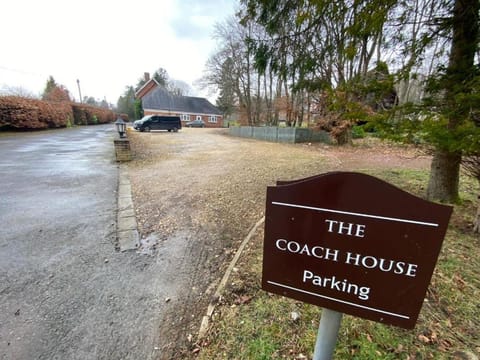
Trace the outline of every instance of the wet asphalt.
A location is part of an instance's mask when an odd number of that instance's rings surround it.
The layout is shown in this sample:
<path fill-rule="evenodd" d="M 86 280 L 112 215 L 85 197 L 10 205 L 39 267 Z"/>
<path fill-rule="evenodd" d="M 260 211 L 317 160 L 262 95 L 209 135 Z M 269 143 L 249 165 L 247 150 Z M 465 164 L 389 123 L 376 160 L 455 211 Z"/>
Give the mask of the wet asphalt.
<path fill-rule="evenodd" d="M 28 133 L 0 134 L 0 359 L 149 359 L 158 357 L 158 325 L 163 307 L 167 306 L 161 299 L 166 297 L 156 277 L 161 264 L 153 258 L 116 250 L 116 222 L 118 175 L 118 166 L 114 158 L 113 139 L 115 135 L 112 124 Z"/>

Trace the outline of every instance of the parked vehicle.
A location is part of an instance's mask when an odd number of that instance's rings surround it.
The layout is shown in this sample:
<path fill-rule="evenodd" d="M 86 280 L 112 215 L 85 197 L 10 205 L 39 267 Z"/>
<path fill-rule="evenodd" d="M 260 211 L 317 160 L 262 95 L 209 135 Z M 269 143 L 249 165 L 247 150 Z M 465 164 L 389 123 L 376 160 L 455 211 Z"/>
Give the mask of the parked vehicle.
<path fill-rule="evenodd" d="M 134 122 L 134 129 L 135 129 L 141 132 L 145 131 L 148 132 L 152 130 L 164 130 L 176 132 L 182 128 L 180 117 L 176 116 L 147 115 L 140 120 Z"/>
<path fill-rule="evenodd" d="M 140 127 L 143 122 L 144 121 L 149 119 L 153 116 L 151 115 L 147 115 L 149 116 L 144 116 L 143 118 L 139 120 L 135 120 L 133 124 L 133 128 L 136 130 L 140 130 Z"/>
<path fill-rule="evenodd" d="M 135 120 L 133 123 L 133 128 L 137 130 L 138 130 L 137 127 L 139 124 L 143 119 L 138 119 L 140 120 Z"/>
<path fill-rule="evenodd" d="M 206 126 L 205 125 L 204 121 L 200 119 L 197 119 L 186 123 L 185 126 L 188 127 L 198 127 L 202 128 Z"/>

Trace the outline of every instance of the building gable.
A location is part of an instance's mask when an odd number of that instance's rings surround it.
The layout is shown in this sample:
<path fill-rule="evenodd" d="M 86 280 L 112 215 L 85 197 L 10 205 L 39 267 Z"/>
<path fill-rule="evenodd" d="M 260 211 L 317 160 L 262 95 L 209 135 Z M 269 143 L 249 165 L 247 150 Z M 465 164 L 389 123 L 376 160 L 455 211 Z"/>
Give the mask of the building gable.
<path fill-rule="evenodd" d="M 154 79 L 149 79 L 149 80 L 145 82 L 145 83 L 141 88 L 136 91 L 135 96 L 136 98 L 141 99 L 147 94 L 151 91 L 157 87 L 159 87 L 159 83 Z"/>

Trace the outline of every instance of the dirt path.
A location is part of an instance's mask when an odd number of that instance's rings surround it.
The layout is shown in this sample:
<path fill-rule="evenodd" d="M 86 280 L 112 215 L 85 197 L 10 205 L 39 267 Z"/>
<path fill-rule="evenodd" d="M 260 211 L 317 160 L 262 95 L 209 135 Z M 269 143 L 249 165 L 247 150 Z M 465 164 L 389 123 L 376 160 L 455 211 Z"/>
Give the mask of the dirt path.
<path fill-rule="evenodd" d="M 395 169 L 402 168 L 422 169 L 429 167 L 430 159 L 417 153 L 414 149 L 393 147 L 378 142 L 360 141 L 356 146 L 342 148 L 316 144 L 291 145 L 264 142 L 231 137 L 222 129 L 184 129 L 178 133 L 155 132 L 149 133 L 130 132 L 135 159 L 128 165 L 136 214 L 146 253 L 161 259 L 166 263 L 159 276 L 171 279 L 172 284 L 171 293 L 165 301 L 171 304 L 160 329 L 161 358 L 181 358 L 183 352 L 190 351 L 189 342 L 194 338 L 216 282 L 220 279 L 228 261 L 251 226 L 263 215 L 266 187 L 280 180 L 297 179 L 328 171 L 341 170 L 366 170 L 379 167 Z M 156 250 L 149 252 L 153 243 Z"/>

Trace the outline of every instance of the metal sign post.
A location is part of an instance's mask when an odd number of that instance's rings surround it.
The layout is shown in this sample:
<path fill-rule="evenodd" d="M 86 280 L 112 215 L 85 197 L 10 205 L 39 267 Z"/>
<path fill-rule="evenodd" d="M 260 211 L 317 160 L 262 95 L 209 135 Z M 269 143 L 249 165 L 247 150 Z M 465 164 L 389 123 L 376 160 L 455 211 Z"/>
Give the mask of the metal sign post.
<path fill-rule="evenodd" d="M 335 347 L 339 330 L 341 323 L 343 313 L 338 312 L 324 308 L 323 308 L 319 327 L 314 351 L 313 360 L 331 360 Z"/>

